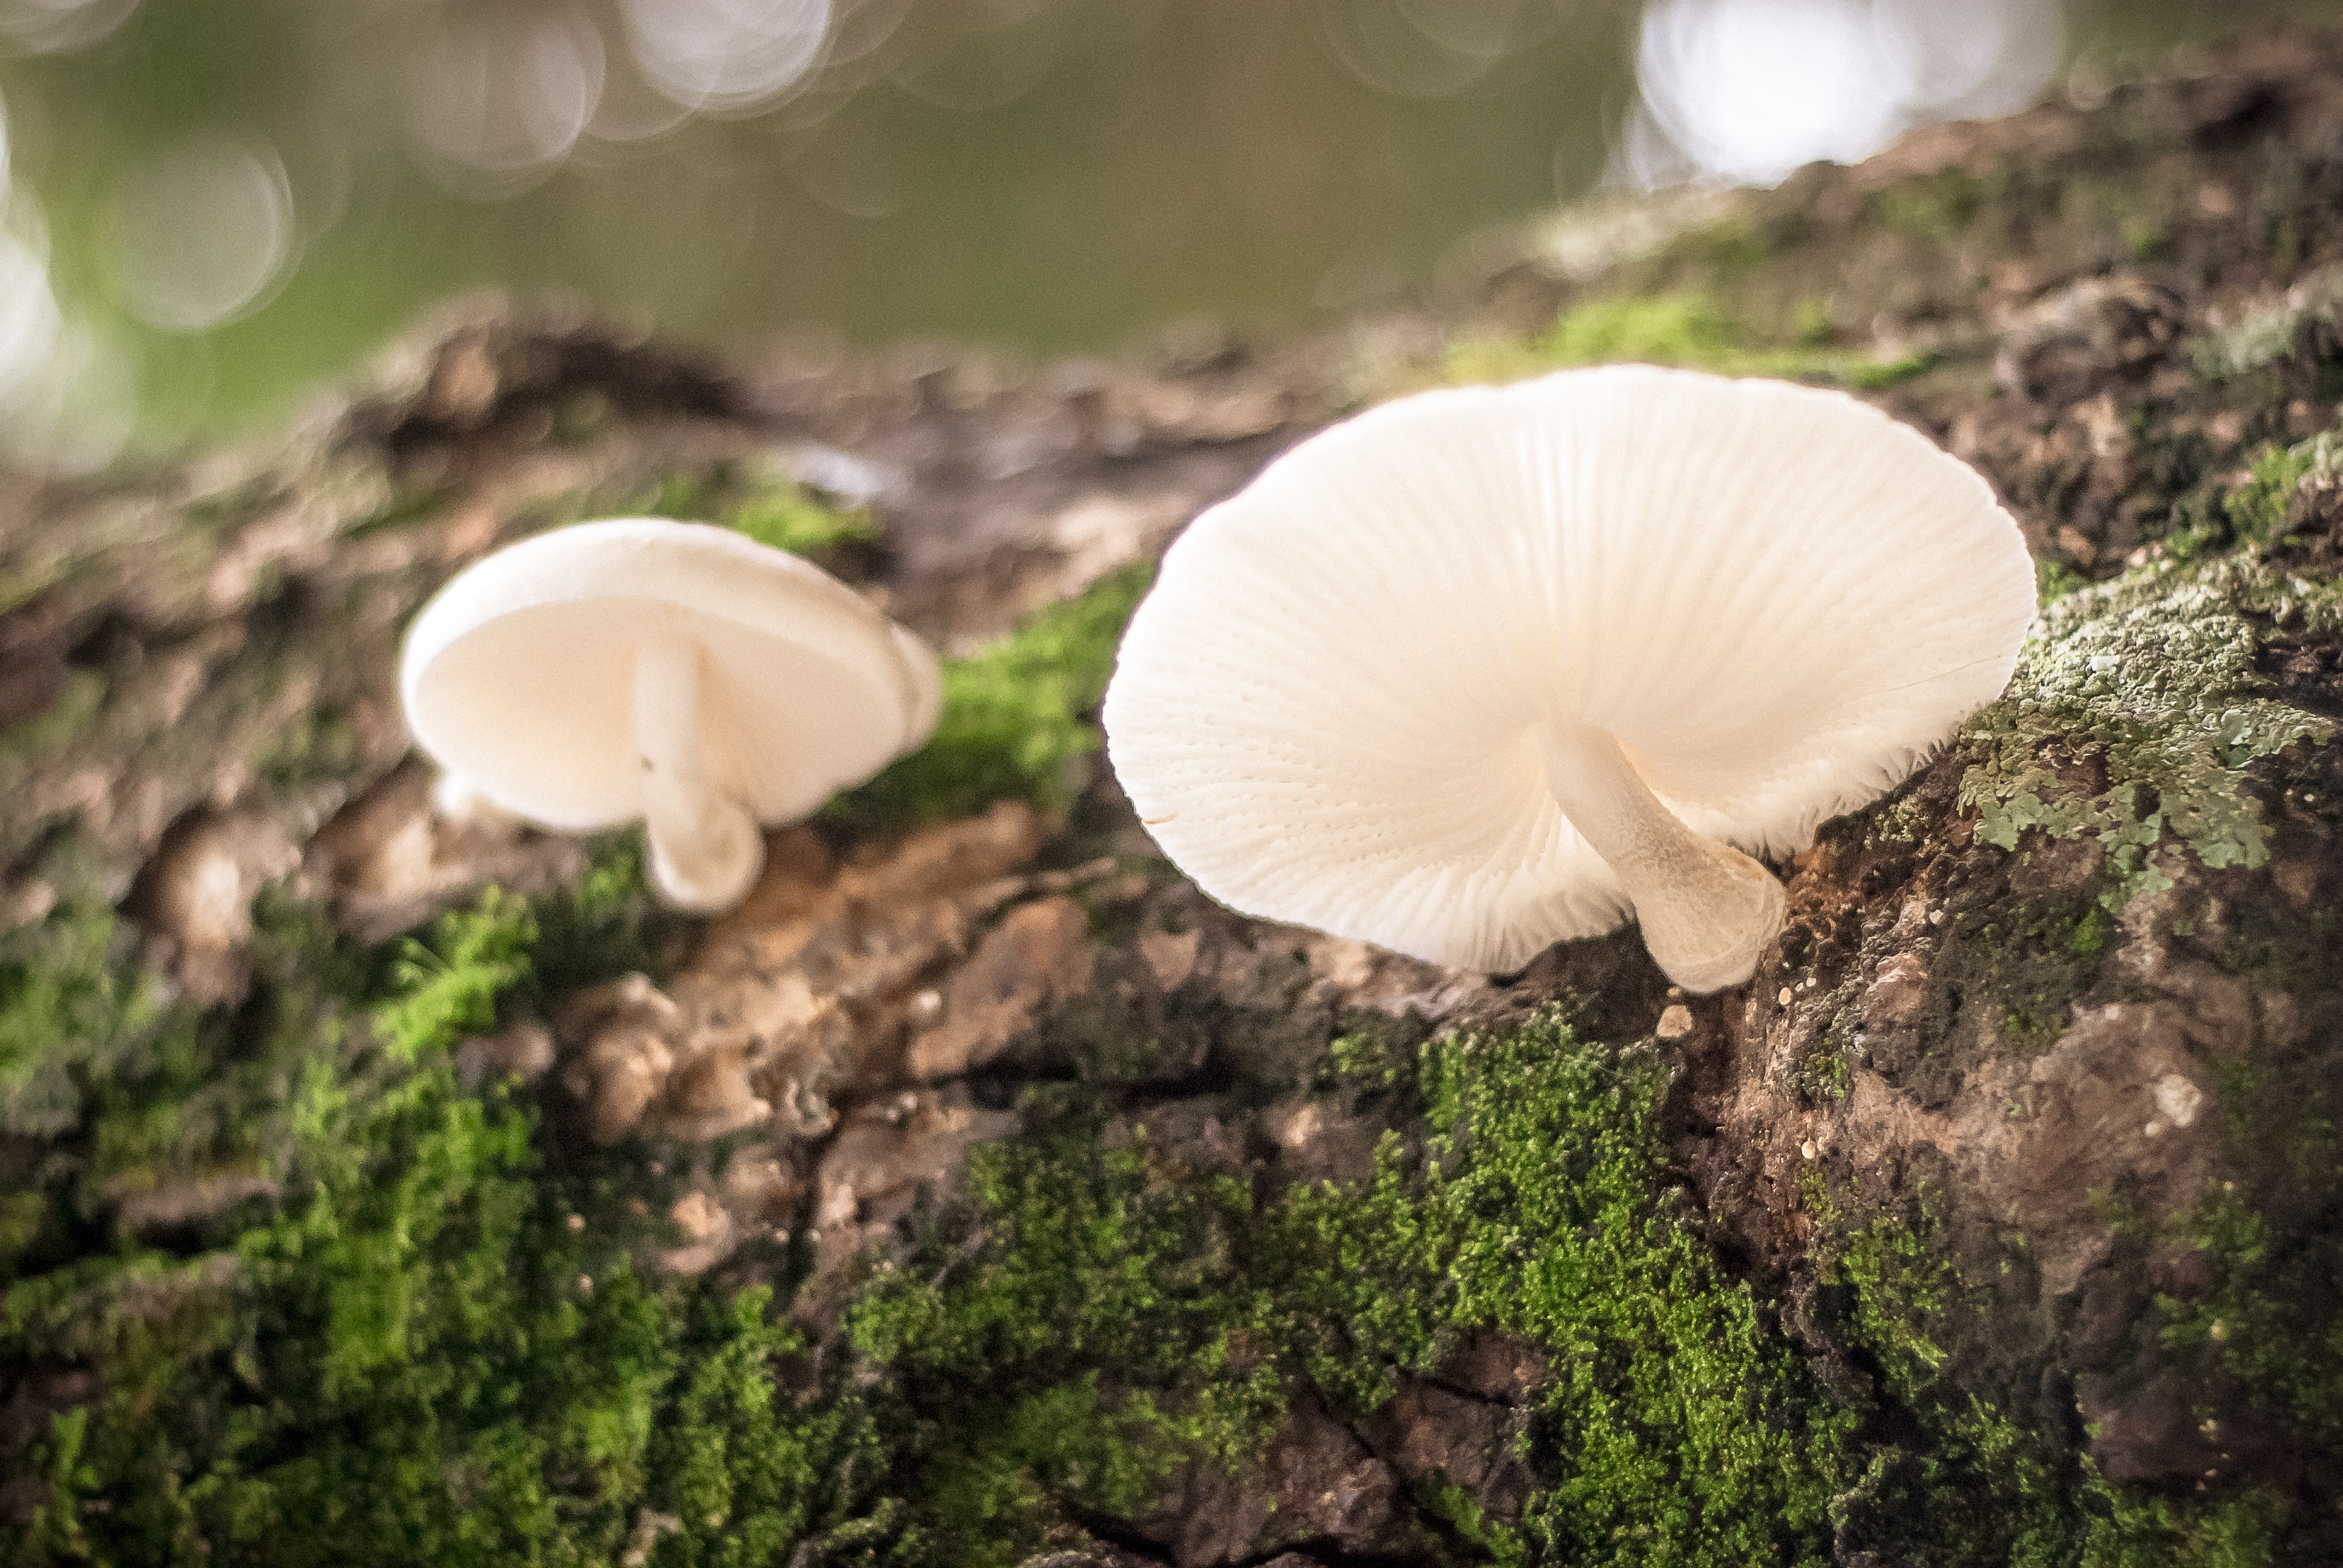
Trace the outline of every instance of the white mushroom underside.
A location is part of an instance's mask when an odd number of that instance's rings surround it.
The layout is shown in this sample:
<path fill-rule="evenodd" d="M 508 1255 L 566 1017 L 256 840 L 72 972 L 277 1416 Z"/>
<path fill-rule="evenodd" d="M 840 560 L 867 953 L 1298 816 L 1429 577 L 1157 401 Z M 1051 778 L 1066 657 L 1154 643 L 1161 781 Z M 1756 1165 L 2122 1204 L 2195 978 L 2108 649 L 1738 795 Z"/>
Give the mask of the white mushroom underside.
<path fill-rule="evenodd" d="M 1618 367 L 1500 388 L 1453 388 L 1385 406 L 1305 443 L 1178 540 L 1124 641 L 1105 714 L 1114 767 L 1151 833 L 1203 889 L 1239 910 L 1365 939 L 1435 961 L 1503 970 L 1556 940 L 1610 930 L 1628 910 L 1617 879 L 1554 803 L 1540 758 L 1550 738 L 1584 725 L 1610 732 L 1660 801 L 1695 831 L 1759 853 L 1803 848 L 1821 820 L 1884 791 L 2006 682 L 2034 601 L 2030 562 L 1984 481 L 1912 431 L 1840 394 Z"/>
<path fill-rule="evenodd" d="M 932 652 L 845 585 L 807 562 L 717 527 L 658 518 L 619 518 L 575 525 L 536 535 L 474 563 L 437 594 L 409 629 L 401 658 L 401 700 L 418 743 L 443 767 L 463 774 L 498 806 L 549 828 L 586 831 L 639 817 L 646 806 L 635 722 L 635 667 L 639 648 L 672 638 L 699 648 L 696 709 L 684 727 L 702 742 L 708 788 L 765 823 L 799 819 L 923 739 L 938 716 L 940 677 Z"/>
<path fill-rule="evenodd" d="M 478 628 L 447 647 L 415 681 L 409 709 L 427 718 L 429 749 L 447 765 L 495 781 L 483 787 L 499 802 L 552 828 L 587 831 L 642 816 L 644 776 L 635 743 L 634 664 L 637 647 L 672 637 L 688 618 L 688 638 L 705 650 L 695 728 L 706 749 L 709 785 L 764 821 L 787 821 L 809 814 L 840 789 L 868 777 L 898 753 L 907 727 L 900 719 L 874 724 L 874 713 L 901 713 L 902 700 L 891 668 L 851 664 L 758 628 L 679 614 L 670 606 L 643 600 L 607 598 L 588 602 L 535 606 Z"/>

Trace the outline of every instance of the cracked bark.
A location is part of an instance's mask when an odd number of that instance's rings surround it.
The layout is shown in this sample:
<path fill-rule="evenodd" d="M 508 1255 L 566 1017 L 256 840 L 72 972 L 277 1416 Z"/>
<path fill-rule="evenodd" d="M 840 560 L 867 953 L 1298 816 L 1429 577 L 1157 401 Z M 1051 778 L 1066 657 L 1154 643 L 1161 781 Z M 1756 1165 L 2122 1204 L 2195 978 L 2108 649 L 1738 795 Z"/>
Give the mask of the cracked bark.
<path fill-rule="evenodd" d="M 533 837 L 467 839 L 427 822 L 391 685 L 398 628 L 434 587 L 478 554 L 551 518 L 616 509 L 669 473 L 789 451 L 803 470 L 867 495 L 885 527 L 860 585 L 940 646 L 962 649 L 1165 544 L 1185 520 L 1359 395 L 1423 376 L 1459 323 L 1521 330 L 1604 291 L 1707 288 L 1761 322 L 1820 295 L 1849 336 L 1936 355 L 1937 367 L 1875 396 L 1989 474 L 2042 558 L 2100 577 L 2154 547 L 2178 504 L 2238 471 L 2257 447 L 2328 428 L 2343 318 L 2315 287 L 2343 254 L 2343 52 L 2291 38 L 2108 99 L 1921 133 L 1858 168 L 1812 170 L 1590 280 L 1526 255 L 1462 306 L 1328 337 L 1081 377 L 932 358 L 714 371 L 593 326 L 488 315 L 437 327 L 337 415 L 292 440 L 93 483 L 0 485 L 0 925 L 38 921 L 61 906 L 120 904 L 148 964 L 198 996 L 234 1000 L 253 895 L 267 888 L 379 937 L 497 880 L 527 890 L 576 876 L 575 847 Z M 2010 850 L 1977 841 L 1956 794 L 1966 759 L 1945 756 L 1884 803 L 1835 825 L 1788 871 L 1790 921 L 1748 987 L 1684 1002 L 1693 1022 L 1661 1047 L 1680 1068 L 1665 1114 L 1698 1219 L 1887 1449 L 1904 1441 L 1872 1362 L 1835 1339 L 1819 1242 L 1833 1230 L 1922 1205 L 1981 1306 L 1945 1351 L 1947 1381 L 2090 1452 L 2108 1477 L 2180 1487 L 2247 1473 L 2308 1500 L 2335 1493 L 2343 1476 L 2214 1351 L 2167 1343 L 2155 1325 L 2214 1289 L 2217 1267 L 2171 1227 L 2220 1185 L 2267 1190 L 2281 1152 L 2235 1131 L 2278 1094 L 2331 1095 L 2343 1073 L 2343 966 L 2257 960 L 2343 899 L 2343 747 L 2301 745 L 2249 775 L 2270 834 L 2268 864 L 2211 868 L 2183 855 L 2176 885 L 2126 903 L 2094 962 L 2066 962 L 2024 931 L 2027 910 L 2084 908 L 2108 884 L 2100 846 L 2032 834 Z M 1564 995 L 1599 1038 L 1649 1037 L 1671 998 L 1632 936 L 1557 948 L 1513 977 L 1471 977 L 1228 916 L 1167 880 L 1128 900 L 1133 936 L 1052 965 L 1158 1025 L 1206 1017 L 1220 1032 L 1129 1101 L 1190 1160 L 1271 1182 L 1363 1175 L 1375 1132 L 1308 1091 L 1308 1070 L 1342 1021 L 1366 1012 L 1441 1028 L 1503 1024 Z M 1517 1423 L 1544 1374 L 1523 1345 L 1501 1382 L 1450 1372 L 1405 1384 L 1390 1422 L 1363 1436 L 1301 1408 L 1263 1464 L 1239 1477 L 1191 1473 L 1163 1521 L 1100 1522 L 1101 1551 L 1199 1565 L 1266 1562 L 1289 1550 L 1359 1562 L 1403 1561 L 1407 1483 L 1443 1472 L 1502 1517 L 1525 1489 L 1468 1405 Z M 955 917 L 884 1005 L 897 1056 L 840 1077 L 833 1105 L 876 1152 L 868 1180 L 823 1161 L 847 1135 L 811 1115 L 754 1203 L 837 1204 L 880 1241 L 877 1196 L 924 1116 L 950 1118 L 961 1056 L 917 1072 L 900 1055 L 921 993 L 942 989 L 1001 916 L 1061 892 L 1030 881 Z M 2343 714 L 2343 654 L 2331 634 L 2278 628 L 2265 653 L 2266 692 L 2313 714 Z M 1011 1077 L 1047 1059 L 1049 1010 L 1077 1004 L 1067 979 L 983 1041 L 985 1069 Z M 124 1204 L 125 1224 L 266 1193 L 195 1174 Z M 2343 555 L 2343 505 L 2298 497 L 2300 569 L 2331 579 Z M 2241 321 L 2288 308 L 2280 351 L 2239 375 L 2208 369 Z M 51 1369 L 0 1400 L 9 1422 L 75 1397 L 69 1374 Z M 2269 1219 L 2283 1235 L 2309 1234 L 2331 1192 Z M 1083 809 L 1100 821 L 1124 809 L 1102 777 Z M 1129 822 L 1102 836 L 1119 852 L 1147 850 Z M 1931 216 L 1960 191 L 1972 216 Z"/>

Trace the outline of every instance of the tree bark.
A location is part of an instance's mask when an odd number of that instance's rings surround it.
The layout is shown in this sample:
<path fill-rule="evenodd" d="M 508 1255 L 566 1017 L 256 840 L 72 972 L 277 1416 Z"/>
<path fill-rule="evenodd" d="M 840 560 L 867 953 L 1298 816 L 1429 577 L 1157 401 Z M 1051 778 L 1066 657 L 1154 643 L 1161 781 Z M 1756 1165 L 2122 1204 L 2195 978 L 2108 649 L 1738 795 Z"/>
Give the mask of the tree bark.
<path fill-rule="evenodd" d="M 1417 1105 L 1362 1097 L 1328 1067 L 1331 1042 L 1512 1030 L 1560 1002 L 1579 1038 L 1657 1056 L 1671 1223 L 1697 1239 L 1844 1419 L 1846 1467 L 1818 1538 L 1837 1563 L 2016 1561 L 2020 1523 L 1963 1542 L 1916 1533 L 1955 1493 L 1995 1508 L 1991 1432 L 2018 1433 L 2064 1518 L 2177 1518 L 2144 1561 L 2328 1561 L 2343 1550 L 2343 482 L 2327 447 L 2343 364 L 2343 48 L 2288 36 L 2106 97 L 1918 133 L 1861 166 L 1808 169 L 1777 191 L 1661 199 L 1674 232 L 1629 246 L 1598 208 L 1565 215 L 1463 301 L 1267 348 L 1231 342 L 1129 367 L 1013 368 L 937 353 L 714 371 L 596 326 L 488 311 L 436 326 L 367 390 L 284 440 L 86 484 L 11 479 L 0 505 L 0 907 L 20 975 L 76 911 L 120 910 L 112 965 L 230 1016 L 253 993 L 256 896 L 379 941 L 498 884 L 525 893 L 573 885 L 587 861 L 568 840 L 466 831 L 431 819 L 396 706 L 396 639 L 422 598 L 468 559 L 548 522 L 647 509 L 665 481 L 719 487 L 771 466 L 873 508 L 880 534 L 837 563 L 902 621 L 959 653 L 1159 552 L 1185 521 L 1313 427 L 1487 354 L 1530 354 L 1556 315 L 1660 301 L 1618 351 L 1847 381 L 1988 475 L 2058 589 L 2010 695 L 1886 799 L 1836 821 L 1787 866 L 1788 922 L 1746 987 L 1679 998 L 1628 932 L 1555 948 L 1514 977 L 1453 972 L 1219 910 L 1162 864 L 1095 758 L 1069 813 L 1011 803 L 906 835 L 789 829 L 746 910 L 679 933 L 666 972 L 552 1000 L 536 1035 L 476 1040 L 471 1071 L 534 1071 L 549 1138 L 583 1147 L 633 1139 L 689 1179 L 644 1257 L 678 1277 L 785 1282 L 808 1342 L 843 1357 L 839 1314 L 934 1213 L 964 1209 L 967 1151 L 1031 1124 L 1031 1083 L 1104 1085 L 1103 1140 L 1271 1194 L 1371 1183 L 1386 1125 L 1413 1151 L 1441 1131 Z M 1193 1459 L 1118 1508 L 1068 1483 L 1051 1563 L 1479 1561 L 1545 1487 L 1570 1371 L 1537 1335 L 1460 1323 L 1365 1405 L 1299 1382 L 1250 1452 Z M 65 1344 L 0 1364 L 0 1514 L 33 1517 L 51 1417 L 94 1398 L 90 1359 Z M 239 1204 L 277 1202 L 283 1172 L 186 1163 L 117 1191 L 91 1233 L 179 1236 Z M 79 1136 L 73 1067 L 45 1090 L 37 1050 L 15 1060 L 0 1170 L 21 1181 Z"/>

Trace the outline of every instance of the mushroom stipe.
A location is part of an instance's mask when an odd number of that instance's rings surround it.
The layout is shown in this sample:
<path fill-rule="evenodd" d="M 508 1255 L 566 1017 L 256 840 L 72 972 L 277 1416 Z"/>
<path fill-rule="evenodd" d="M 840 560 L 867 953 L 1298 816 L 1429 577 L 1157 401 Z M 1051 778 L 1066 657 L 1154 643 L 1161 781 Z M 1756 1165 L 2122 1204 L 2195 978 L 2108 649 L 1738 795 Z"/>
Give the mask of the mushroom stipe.
<path fill-rule="evenodd" d="M 1444 388 L 1384 405 L 1302 442 L 1176 540 L 1127 634 L 1104 707 L 1111 759 L 1143 824 L 1202 889 L 1240 911 L 1357 937 L 1438 963 L 1515 971 L 1554 941 L 1598 934 L 1634 917 L 1658 965 L 1685 990 L 1709 992 L 1747 980 L 1784 920 L 1785 890 L 1753 856 L 1802 849 L 1825 819 L 1877 798 L 2005 686 L 2034 610 L 2034 569 L 2016 527 L 1978 475 L 1887 415 L 1835 391 L 1643 367 L 1605 367 L 1495 388 Z"/>

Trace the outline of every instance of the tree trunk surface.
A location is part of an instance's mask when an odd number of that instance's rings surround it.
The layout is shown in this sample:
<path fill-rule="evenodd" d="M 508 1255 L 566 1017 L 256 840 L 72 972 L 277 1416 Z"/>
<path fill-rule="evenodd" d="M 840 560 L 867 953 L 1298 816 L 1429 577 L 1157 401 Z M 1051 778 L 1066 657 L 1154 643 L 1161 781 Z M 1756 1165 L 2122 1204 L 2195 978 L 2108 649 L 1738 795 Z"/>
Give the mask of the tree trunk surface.
<path fill-rule="evenodd" d="M 1860 166 L 1807 169 L 1781 188 L 1564 214 L 1453 303 L 1270 348 L 1190 335 L 1140 363 L 1021 367 L 939 350 L 718 372 L 594 324 L 476 308 L 284 439 L 103 480 L 0 486 L 0 1557 L 12 1562 L 967 1563 L 1343 1565 L 1395 1563 L 2325 1563 L 2343 1554 L 2343 45 L 2292 35 L 2077 102 L 1918 133 Z M 1219 909 L 1158 855 L 1091 742 L 1101 656 L 1151 562 L 1185 522 L 1317 426 L 1413 387 L 1610 357 L 1845 385 L 1982 470 L 2042 563 L 2046 607 L 2010 692 L 1908 780 L 1783 865 L 1789 921 L 1749 984 L 1707 998 L 1672 993 L 1633 930 L 1555 947 L 1514 976 L 1457 972 Z M 709 923 L 650 909 L 633 845 L 436 819 L 396 696 L 397 638 L 420 602 L 468 560 L 551 523 L 649 511 L 754 523 L 794 506 L 840 523 L 808 548 L 952 658 L 958 752 L 779 833 L 748 905 Z"/>

